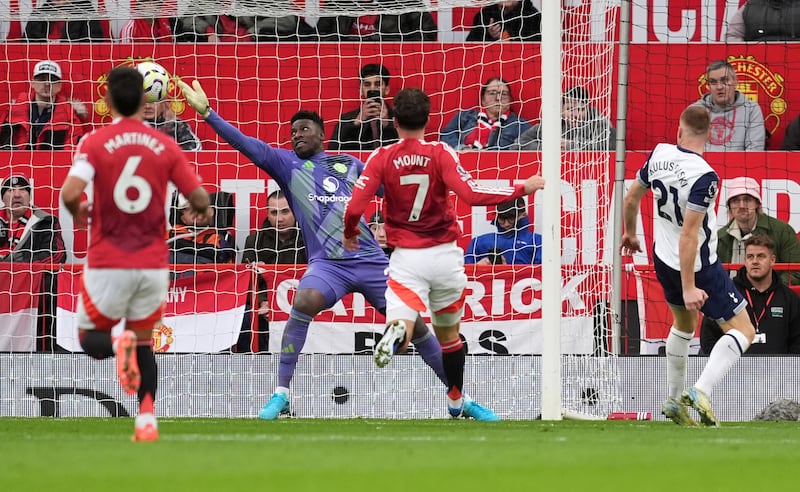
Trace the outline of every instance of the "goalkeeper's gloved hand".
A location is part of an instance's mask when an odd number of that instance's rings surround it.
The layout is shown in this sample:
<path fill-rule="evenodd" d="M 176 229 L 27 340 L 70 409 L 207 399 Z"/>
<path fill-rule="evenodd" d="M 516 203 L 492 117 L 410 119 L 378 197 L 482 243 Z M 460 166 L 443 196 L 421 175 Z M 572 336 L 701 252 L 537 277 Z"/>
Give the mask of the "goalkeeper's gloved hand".
<path fill-rule="evenodd" d="M 198 81 L 194 80 L 191 87 L 180 79 L 178 77 L 176 81 L 183 94 L 188 104 L 200 114 L 203 118 L 207 118 L 209 116 L 211 109 L 209 105 L 208 98 Z"/>

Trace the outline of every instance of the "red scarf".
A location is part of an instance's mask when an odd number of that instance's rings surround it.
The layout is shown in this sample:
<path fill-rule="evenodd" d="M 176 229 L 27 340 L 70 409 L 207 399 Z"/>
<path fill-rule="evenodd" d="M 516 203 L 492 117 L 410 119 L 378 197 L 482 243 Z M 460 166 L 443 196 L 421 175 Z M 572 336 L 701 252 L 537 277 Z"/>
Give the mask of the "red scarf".
<path fill-rule="evenodd" d="M 5 255 L 14 250 L 19 243 L 28 222 L 32 213 L 29 207 L 21 218 L 12 221 L 10 211 L 7 209 L 0 210 L 0 227 L 7 227 L 7 243 L 3 244 L 0 244 L 0 255 Z"/>
<path fill-rule="evenodd" d="M 466 137 L 464 141 L 465 145 L 473 147 L 479 150 L 488 146 L 490 137 L 492 132 L 501 128 L 502 123 L 506 121 L 509 115 L 510 111 L 503 114 L 496 120 L 491 120 L 485 112 L 481 111 L 478 115 L 476 126 Z"/>

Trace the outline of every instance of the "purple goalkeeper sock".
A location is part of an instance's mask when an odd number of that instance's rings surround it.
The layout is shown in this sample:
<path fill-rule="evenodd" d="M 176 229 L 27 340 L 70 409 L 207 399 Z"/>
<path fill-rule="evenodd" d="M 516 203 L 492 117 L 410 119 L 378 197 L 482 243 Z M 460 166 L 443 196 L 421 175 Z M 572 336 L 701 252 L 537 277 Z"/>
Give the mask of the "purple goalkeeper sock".
<path fill-rule="evenodd" d="M 411 341 L 425 363 L 432 369 L 443 384 L 447 386 L 448 384 L 443 365 L 441 347 L 437 339 L 429 330 L 425 335 Z"/>
<path fill-rule="evenodd" d="M 298 360 L 299 355 L 305 343 L 309 325 L 313 318 L 308 315 L 292 309 L 290 313 L 289 320 L 285 327 L 282 339 L 280 359 L 278 371 L 278 386 L 289 388 Z"/>

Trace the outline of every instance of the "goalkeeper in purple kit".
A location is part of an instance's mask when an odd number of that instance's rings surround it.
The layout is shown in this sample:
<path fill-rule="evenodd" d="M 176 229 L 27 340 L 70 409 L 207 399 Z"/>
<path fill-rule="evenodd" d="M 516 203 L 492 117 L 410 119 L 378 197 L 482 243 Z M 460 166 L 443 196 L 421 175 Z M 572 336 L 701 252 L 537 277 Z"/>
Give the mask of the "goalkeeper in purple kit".
<path fill-rule="evenodd" d="M 255 138 L 246 136 L 209 108 L 208 99 L 197 80 L 191 87 L 179 80 L 179 85 L 187 101 L 212 127 L 225 140 L 273 178 L 282 190 L 302 232 L 308 253 L 308 266 L 299 283 L 282 339 L 277 388 L 258 414 L 261 419 L 272 420 L 290 412 L 290 384 L 313 317 L 332 306 L 346 294 L 356 292 L 363 294 L 371 305 L 384 315 L 388 259 L 376 241 L 362 216 L 359 225 L 359 249 L 353 252 L 347 251 L 342 244 L 344 211 L 356 181 L 365 166 L 361 161 L 349 155 L 332 155 L 324 152 L 324 124 L 318 113 L 300 110 L 291 119 L 291 141 L 293 150 L 275 148 Z M 434 370 L 441 381 L 446 385 L 440 344 L 419 317 L 414 328 L 412 342 L 424 361 Z"/>

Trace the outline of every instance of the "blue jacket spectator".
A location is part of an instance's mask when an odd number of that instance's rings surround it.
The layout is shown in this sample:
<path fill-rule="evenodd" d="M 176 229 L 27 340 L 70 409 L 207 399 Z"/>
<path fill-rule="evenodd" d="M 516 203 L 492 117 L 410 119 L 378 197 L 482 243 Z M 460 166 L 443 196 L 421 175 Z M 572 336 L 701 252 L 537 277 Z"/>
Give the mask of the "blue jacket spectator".
<path fill-rule="evenodd" d="M 500 78 L 492 78 L 481 87 L 480 108 L 465 110 L 461 111 L 451 119 L 441 133 L 440 140 L 457 150 L 469 149 L 480 150 L 506 150 L 515 149 L 515 141 L 531 126 L 526 120 L 518 116 L 511 108 L 513 98 L 508 83 Z"/>
<path fill-rule="evenodd" d="M 465 255 L 465 264 L 541 264 L 541 255 L 542 239 L 540 234 L 534 233 L 531 229 L 524 199 L 520 198 L 497 205 L 495 224 L 498 232 L 484 234 L 472 239 Z"/>

